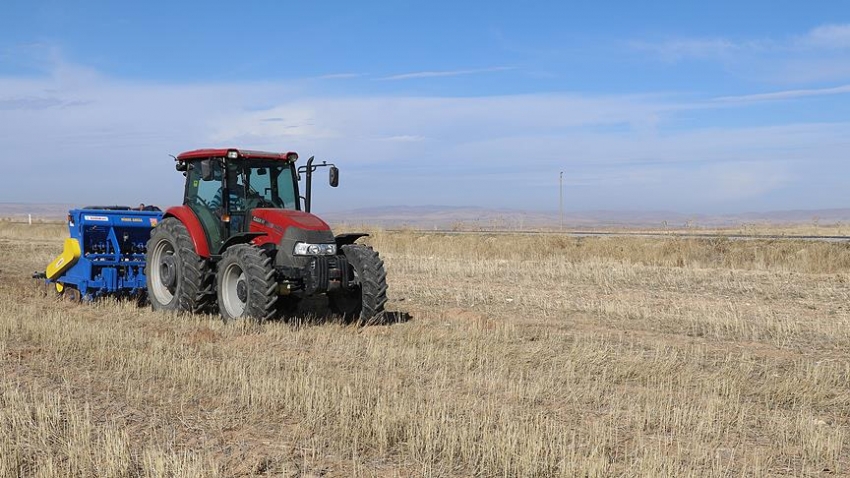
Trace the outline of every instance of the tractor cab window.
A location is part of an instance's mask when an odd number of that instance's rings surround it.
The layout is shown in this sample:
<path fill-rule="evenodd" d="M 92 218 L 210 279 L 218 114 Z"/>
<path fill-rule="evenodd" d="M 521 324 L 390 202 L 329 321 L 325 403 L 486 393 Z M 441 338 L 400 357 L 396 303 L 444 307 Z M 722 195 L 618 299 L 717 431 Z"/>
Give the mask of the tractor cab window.
<path fill-rule="evenodd" d="M 288 167 L 277 167 L 276 181 L 273 181 L 276 185 L 278 200 L 284 205 L 280 206 L 289 209 L 297 209 L 298 207 L 297 195 L 295 187 L 296 181 L 293 175 L 292 168 Z"/>
<path fill-rule="evenodd" d="M 192 209 L 202 224 L 211 248 L 216 251 L 224 239 L 224 232 L 221 221 L 222 210 L 220 206 L 223 171 L 220 161 L 214 160 L 209 160 L 206 176 L 200 162 L 193 163 L 188 170 L 186 188 L 185 200 L 184 204 Z"/>
<path fill-rule="evenodd" d="M 222 185 L 222 169 L 219 161 L 211 161 L 211 174 L 205 178 L 199 164 L 193 165 L 189 172 L 186 197 L 188 205 L 196 205 L 212 211 L 218 208 L 217 201 L 220 201 L 220 192 Z"/>
<path fill-rule="evenodd" d="M 228 166 L 228 183 L 233 185 L 231 193 L 236 190 L 241 202 L 231 207 L 232 212 L 245 211 L 256 208 L 281 208 L 296 209 L 295 185 L 290 165 L 277 162 L 268 162 L 248 161 L 234 164 Z"/>

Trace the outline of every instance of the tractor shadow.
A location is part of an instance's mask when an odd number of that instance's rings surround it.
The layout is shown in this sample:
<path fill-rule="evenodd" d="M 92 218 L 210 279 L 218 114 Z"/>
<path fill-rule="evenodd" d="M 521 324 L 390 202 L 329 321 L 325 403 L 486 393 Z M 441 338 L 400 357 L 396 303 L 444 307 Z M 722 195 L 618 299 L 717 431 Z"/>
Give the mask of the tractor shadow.
<path fill-rule="evenodd" d="M 330 324 L 353 325 L 362 327 L 387 326 L 404 323 L 414 319 L 410 312 L 396 311 L 386 311 L 382 314 L 365 321 L 348 322 L 342 317 L 331 311 L 326 297 L 319 296 L 302 300 L 295 311 L 284 315 L 276 320 L 297 328 L 307 326 L 317 326 Z"/>

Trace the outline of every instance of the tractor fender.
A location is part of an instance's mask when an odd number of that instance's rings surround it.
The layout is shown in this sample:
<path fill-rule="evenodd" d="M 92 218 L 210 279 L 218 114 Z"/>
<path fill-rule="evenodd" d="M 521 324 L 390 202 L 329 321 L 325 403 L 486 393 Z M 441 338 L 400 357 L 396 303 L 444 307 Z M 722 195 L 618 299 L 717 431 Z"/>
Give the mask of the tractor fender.
<path fill-rule="evenodd" d="M 367 233 L 347 233 L 335 236 L 335 241 L 338 248 L 340 248 L 345 245 L 354 244 L 356 240 L 362 237 L 367 237 L 370 235 Z"/>
<path fill-rule="evenodd" d="M 232 235 L 225 241 L 221 248 L 222 252 L 233 245 L 251 243 L 255 239 L 264 236 L 269 235 L 265 232 L 247 232 Z"/>
<path fill-rule="evenodd" d="M 180 221 L 187 229 L 195 247 L 195 251 L 201 258 L 210 258 L 210 254 L 208 242 L 203 228 L 196 214 L 187 205 L 170 207 L 166 211 L 163 217 L 174 217 Z"/>

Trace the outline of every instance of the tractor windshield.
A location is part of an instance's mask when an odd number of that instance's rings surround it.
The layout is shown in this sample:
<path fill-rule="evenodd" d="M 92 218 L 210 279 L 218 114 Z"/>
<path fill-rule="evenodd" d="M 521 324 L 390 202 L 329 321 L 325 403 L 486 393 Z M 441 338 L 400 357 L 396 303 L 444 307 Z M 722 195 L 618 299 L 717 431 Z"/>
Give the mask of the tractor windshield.
<path fill-rule="evenodd" d="M 297 199 L 293 169 L 289 164 L 277 161 L 261 162 L 255 161 L 235 161 L 228 164 L 227 169 L 227 181 L 230 194 L 230 208 L 231 212 L 245 211 L 256 208 L 274 208 L 297 209 Z"/>
<path fill-rule="evenodd" d="M 229 236 L 238 232 L 246 232 L 248 225 L 247 216 L 249 211 L 256 208 L 266 208 L 299 209 L 297 186 L 294 175 L 293 164 L 280 161 L 241 160 L 225 162 L 217 158 L 212 158 L 192 163 L 188 168 L 184 203 L 193 210 L 201 223 L 212 250 L 217 253 L 219 248 Z"/>

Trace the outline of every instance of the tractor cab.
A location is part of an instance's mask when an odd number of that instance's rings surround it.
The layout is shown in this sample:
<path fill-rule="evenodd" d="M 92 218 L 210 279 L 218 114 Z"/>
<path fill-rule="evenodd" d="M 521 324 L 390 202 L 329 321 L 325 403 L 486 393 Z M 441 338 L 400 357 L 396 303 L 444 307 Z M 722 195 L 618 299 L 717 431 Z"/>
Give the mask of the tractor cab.
<path fill-rule="evenodd" d="M 186 177 L 184 206 L 189 207 L 200 222 L 213 255 L 219 254 L 229 243 L 251 237 L 250 225 L 255 209 L 276 209 L 300 211 L 302 206 L 298 185 L 299 173 L 295 165 L 298 155 L 292 151 L 286 154 L 230 149 L 226 150 L 198 150 L 184 153 L 177 157 L 177 169 L 183 171 Z M 336 187 L 338 174 L 335 166 L 331 165 L 331 185 Z M 309 200 L 305 198 L 305 207 L 309 207 Z M 308 197 L 311 189 L 308 183 L 307 188 Z M 311 170 L 317 168 L 310 163 Z M 312 179 L 308 171 L 308 182 Z"/>
<path fill-rule="evenodd" d="M 330 309 L 350 319 L 370 320 L 382 313 L 386 300 L 386 273 L 378 254 L 369 247 L 354 243 L 365 233 L 351 233 L 334 236 L 329 225 L 310 212 L 312 175 L 319 167 L 328 167 L 330 186 L 337 187 L 339 173 L 334 165 L 326 162 L 314 165 L 312 156 L 302 167 L 296 167 L 297 153 L 273 153 L 235 149 L 203 149 L 183 153 L 176 157 L 176 169 L 186 176 L 183 205 L 168 208 L 148 240 L 146 258 L 146 282 L 152 307 L 156 310 L 191 311 L 210 311 L 217 307 L 225 320 L 247 317 L 260 320 L 288 314 L 305 297 L 326 294 Z M 300 196 L 298 182 L 303 172 L 305 193 Z"/>
<path fill-rule="evenodd" d="M 231 159 L 226 157 L 199 159 L 187 163 L 184 205 L 191 209 L 202 224 L 213 253 L 218 253 L 221 247 L 233 236 L 244 234 L 248 232 L 251 211 L 257 208 L 270 208 L 300 210 L 294 160 L 238 158 Z"/>

